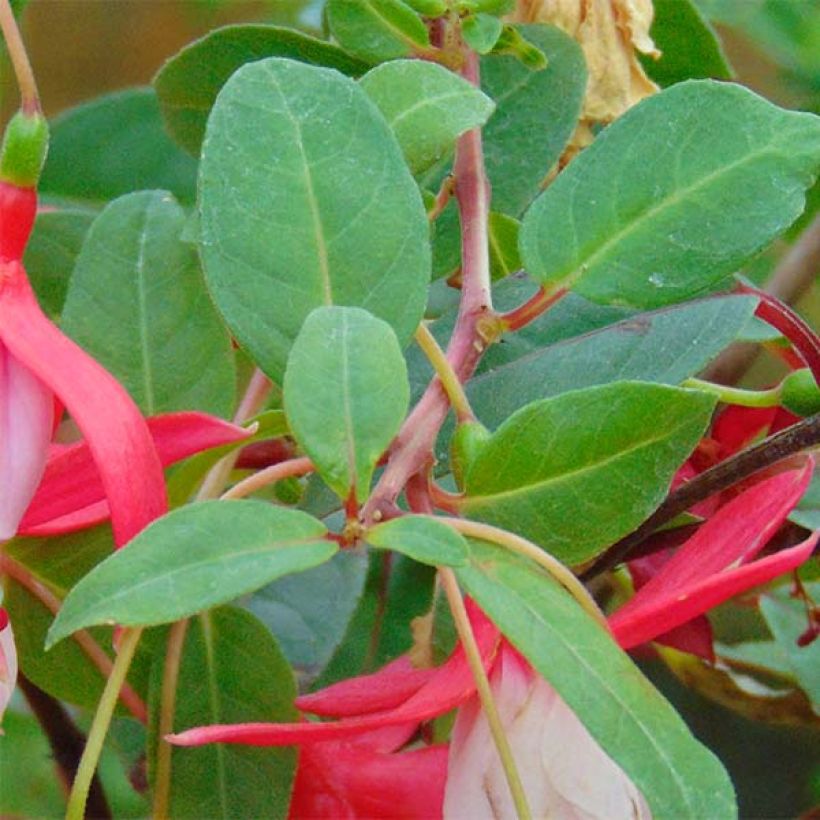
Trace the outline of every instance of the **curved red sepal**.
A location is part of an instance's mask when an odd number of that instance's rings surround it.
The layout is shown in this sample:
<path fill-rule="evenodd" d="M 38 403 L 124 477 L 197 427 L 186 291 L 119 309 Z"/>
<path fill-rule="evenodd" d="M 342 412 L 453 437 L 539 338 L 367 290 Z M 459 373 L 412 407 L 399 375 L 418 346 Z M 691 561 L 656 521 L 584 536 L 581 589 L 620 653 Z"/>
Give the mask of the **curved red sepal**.
<path fill-rule="evenodd" d="M 37 202 L 36 191 L 32 188 L 25 188 L 0 180 L 0 262 L 21 260 L 36 217 Z"/>

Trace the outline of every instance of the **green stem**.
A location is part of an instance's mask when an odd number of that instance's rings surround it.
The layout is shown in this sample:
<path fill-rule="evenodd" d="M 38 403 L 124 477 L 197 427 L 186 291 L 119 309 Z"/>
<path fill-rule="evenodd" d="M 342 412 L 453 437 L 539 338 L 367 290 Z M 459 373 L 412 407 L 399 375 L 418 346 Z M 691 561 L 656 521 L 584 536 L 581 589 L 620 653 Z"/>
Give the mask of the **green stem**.
<path fill-rule="evenodd" d="M 418 327 L 415 334 L 415 340 L 433 367 L 456 415 L 460 423 L 475 420 L 475 416 L 470 405 L 462 384 L 450 362 L 426 324 L 422 322 Z"/>
<path fill-rule="evenodd" d="M 723 403 L 748 407 L 765 408 L 777 406 L 780 402 L 780 386 L 771 389 L 759 391 L 749 390 L 725 386 L 695 378 L 690 378 L 681 383 L 683 387 L 694 389 L 714 395 Z"/>
<path fill-rule="evenodd" d="M 9 56 L 16 76 L 21 98 L 21 109 L 28 114 L 40 113 L 39 95 L 33 71 L 12 9 L 9 0 L 0 0 L 0 28 L 5 39 Z"/>
<path fill-rule="evenodd" d="M 438 571 L 440 580 L 449 604 L 461 644 L 464 649 L 476 686 L 477 691 L 505 774 L 517 815 L 522 820 L 529 820 L 532 816 L 517 766 L 494 699 L 481 656 L 458 585 L 455 575 L 450 568 L 439 567 Z"/>
<path fill-rule="evenodd" d="M 141 628 L 125 629 L 121 635 L 119 650 L 110 675 L 107 681 L 89 732 L 86 744 L 69 797 L 65 820 L 83 820 L 89 790 L 102 750 L 104 741 L 126 676 L 143 631 Z"/>

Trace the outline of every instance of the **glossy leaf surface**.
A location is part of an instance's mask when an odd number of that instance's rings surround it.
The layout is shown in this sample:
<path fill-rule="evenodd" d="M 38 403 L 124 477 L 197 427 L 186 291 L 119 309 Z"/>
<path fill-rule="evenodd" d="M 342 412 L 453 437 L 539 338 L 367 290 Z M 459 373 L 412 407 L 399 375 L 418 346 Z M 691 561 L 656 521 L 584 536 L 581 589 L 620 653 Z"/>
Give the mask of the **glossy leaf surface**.
<path fill-rule="evenodd" d="M 218 306 L 238 338 L 272 379 L 281 380 L 290 347 L 308 313 L 318 306 L 335 304 L 363 306 L 392 325 L 402 343 L 406 343 L 422 315 L 430 269 L 430 254 L 426 214 L 419 193 L 390 130 L 372 102 L 355 82 L 332 71 L 273 57 L 241 68 L 224 87 L 210 117 L 201 166 L 201 236 L 206 278 Z"/>
<path fill-rule="evenodd" d="M 366 539 L 368 543 L 378 548 L 400 552 L 417 561 L 435 566 L 459 566 L 467 562 L 468 546 L 463 536 L 447 525 L 432 517 L 417 515 L 406 515 L 370 528 L 367 532 Z"/>
<path fill-rule="evenodd" d="M 638 525 L 663 499 L 675 472 L 694 447 L 708 424 L 715 400 L 698 393 L 649 383 L 620 382 L 564 394 L 532 404 L 518 411 L 493 434 L 471 464 L 465 476 L 464 514 L 522 534 L 567 563 L 578 563 L 588 559 Z"/>
<path fill-rule="evenodd" d="M 128 626 L 148 625 L 171 622 L 248 593 L 283 575 L 306 570 L 327 560 L 338 550 L 335 544 L 323 538 L 327 531 L 319 521 L 299 511 L 275 507 L 258 500 L 200 502 L 174 511 L 152 524 L 127 546 L 96 567 L 72 589 L 49 633 L 48 644 L 52 644 L 79 628 L 100 623 L 117 623 Z"/>
<path fill-rule="evenodd" d="M 646 308 L 683 300 L 706 290 L 768 244 L 799 216 L 820 159 L 820 117 L 779 109 L 740 86 L 690 80 L 644 100 L 604 131 L 535 202 L 524 220 L 521 236 L 522 258 L 529 273 L 544 284 L 561 282 L 594 301 Z"/>

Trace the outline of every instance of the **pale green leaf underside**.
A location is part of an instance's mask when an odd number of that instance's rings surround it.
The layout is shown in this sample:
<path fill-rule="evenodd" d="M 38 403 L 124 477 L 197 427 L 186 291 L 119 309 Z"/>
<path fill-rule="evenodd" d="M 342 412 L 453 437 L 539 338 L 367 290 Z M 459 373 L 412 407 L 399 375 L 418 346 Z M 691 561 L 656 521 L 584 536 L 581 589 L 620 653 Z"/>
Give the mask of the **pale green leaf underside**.
<path fill-rule="evenodd" d="M 539 673 L 550 682 L 605 751 L 621 766 L 645 797 L 656 820 L 689 818 L 693 820 L 734 818 L 737 813 L 731 781 L 715 755 L 695 740 L 685 723 L 600 626 L 591 619 L 555 581 L 533 565 L 492 546 L 471 540 L 472 565 L 455 569 L 461 584 Z"/>
<path fill-rule="evenodd" d="M 466 80 L 437 64 L 415 60 L 398 60 L 383 64 L 373 69 L 360 80 L 361 85 L 378 107 L 394 132 L 412 172 L 416 174 L 425 170 L 452 150 L 455 140 L 461 133 L 484 124 L 496 105 L 487 96 Z"/>
<path fill-rule="evenodd" d="M 217 304 L 238 338 L 272 379 L 281 382 L 289 349 L 307 315 L 316 307 L 333 304 L 362 306 L 392 325 L 402 343 L 406 344 L 422 315 L 430 272 L 430 253 L 427 219 L 421 198 L 390 129 L 359 85 L 336 72 L 275 57 L 244 66 L 226 83 L 212 111 L 203 150 L 200 179 L 202 254 L 208 283 Z"/>
<path fill-rule="evenodd" d="M 466 563 L 469 549 L 466 541 L 463 536 L 449 526 L 430 517 L 418 515 L 408 515 L 375 526 L 369 529 L 366 535 L 367 542 L 376 547 L 400 552 L 417 561 L 435 566 L 460 566 Z"/>
<path fill-rule="evenodd" d="M 161 191 L 148 191 L 126 195 L 109 204 L 93 223 L 76 262 L 62 314 L 62 328 L 120 380 L 146 415 L 182 410 L 199 410 L 226 416 L 232 411 L 235 389 L 234 363 L 230 340 L 205 288 L 195 248 L 180 238 L 186 222 L 185 213 L 169 194 Z"/>
<path fill-rule="evenodd" d="M 694 447 L 707 426 L 715 400 L 703 394 L 660 385 L 636 382 L 618 382 L 539 401 L 518 411 L 495 432 L 469 468 L 465 480 L 464 514 L 511 530 L 533 540 L 568 564 L 586 561 L 639 524 L 663 499 L 675 472 Z"/>
<path fill-rule="evenodd" d="M 646 308 L 683 300 L 709 288 L 766 245 L 796 219 L 804 208 L 804 195 L 820 162 L 820 119 L 812 115 L 782 110 L 739 86 L 708 81 L 691 81 L 673 86 L 639 104 L 601 134 L 536 201 L 527 214 L 521 231 L 521 251 L 526 269 L 542 283 L 564 282 L 586 297 L 600 301 Z"/>
<path fill-rule="evenodd" d="M 292 348 L 284 380 L 285 409 L 291 431 L 312 460 L 323 479 L 343 500 L 355 489 L 356 500 L 363 502 L 367 498 L 375 465 L 400 427 L 408 408 L 409 392 L 404 358 L 395 335 L 389 325 L 361 309 L 334 307 L 318 308 L 309 315 Z"/>
<path fill-rule="evenodd" d="M 257 500 L 203 502 L 179 508 L 153 523 L 124 548 L 98 565 L 70 591 L 48 635 L 49 646 L 82 627 L 104 623 L 140 626 L 171 622 L 246 594 L 283 575 L 308 569 L 329 559 L 338 550 L 335 544 L 325 539 L 327 530 L 319 521 L 300 511 L 276 507 Z"/>

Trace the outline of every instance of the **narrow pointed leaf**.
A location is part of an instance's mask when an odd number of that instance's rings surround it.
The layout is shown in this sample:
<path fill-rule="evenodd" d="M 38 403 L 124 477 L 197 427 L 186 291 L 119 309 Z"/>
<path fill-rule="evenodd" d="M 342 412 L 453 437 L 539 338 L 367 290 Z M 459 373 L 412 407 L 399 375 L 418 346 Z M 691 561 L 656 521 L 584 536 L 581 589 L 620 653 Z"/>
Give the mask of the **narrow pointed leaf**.
<path fill-rule="evenodd" d="M 285 411 L 294 436 L 305 450 L 328 485 L 345 500 L 352 490 L 360 503 L 367 498 L 375 465 L 400 427 L 408 408 L 409 394 L 405 364 L 398 341 L 389 325 L 358 308 L 329 307 L 317 309 L 307 319 L 291 351 L 284 382 Z"/>
<path fill-rule="evenodd" d="M 525 535 L 567 563 L 586 561 L 639 524 L 664 499 L 674 474 L 706 430 L 715 401 L 702 394 L 659 385 L 633 382 L 618 382 L 539 401 L 517 412 L 492 435 L 470 466 L 465 478 L 464 514 Z"/>
<path fill-rule="evenodd" d="M 520 245 L 526 269 L 542 283 L 563 283 L 595 301 L 649 308 L 685 299 L 709 289 L 769 243 L 799 216 L 820 161 L 820 117 L 779 109 L 742 87 L 705 80 L 681 83 L 643 101 L 604 131 L 535 202 L 523 222 Z"/>
<path fill-rule="evenodd" d="M 268 25 L 244 24 L 226 26 L 215 30 L 185 47 L 165 63 L 153 80 L 166 128 L 179 145 L 195 156 L 199 156 L 208 116 L 220 90 L 234 72 L 247 63 L 270 57 L 285 57 L 309 64 L 329 67 L 351 76 L 357 76 L 367 71 L 367 65 L 349 55 L 336 46 L 294 30 Z"/>
<path fill-rule="evenodd" d="M 451 151 L 458 136 L 469 129 L 483 125 L 495 107 L 491 99 L 466 80 L 437 64 L 415 60 L 398 60 L 383 64 L 371 70 L 359 82 L 380 110 L 395 134 L 413 174 L 422 172 Z"/>
<path fill-rule="evenodd" d="M 730 818 L 737 815 L 731 781 L 716 757 L 696 740 L 672 706 L 653 688 L 602 627 L 588 616 L 557 582 L 534 565 L 496 547 L 471 540 L 472 564 L 456 569 L 459 580 L 487 615 L 545 679 L 554 687 L 608 755 L 617 762 L 646 798 L 654 818 Z"/>
<path fill-rule="evenodd" d="M 268 630 L 251 614 L 233 607 L 221 607 L 192 619 L 187 629 L 181 654 L 177 690 L 185 695 L 176 697 L 172 726 L 175 731 L 202 724 L 256 720 L 294 720 L 298 716 L 292 702 L 297 692 L 292 672 Z M 168 816 L 193 818 L 286 817 L 296 765 L 296 751 L 292 749 L 256 749 L 222 748 L 214 747 L 171 750 L 168 802 Z M 155 654 L 149 704 L 149 771 L 154 771 L 156 749 L 163 741 L 158 736 L 158 722 L 162 709 L 162 680 L 165 667 L 165 646 Z"/>
<path fill-rule="evenodd" d="M 213 296 L 235 334 L 272 378 L 280 382 L 290 347 L 307 315 L 316 307 L 333 304 L 363 306 L 393 326 L 401 343 L 407 343 L 422 314 L 431 265 L 427 218 L 418 189 L 404 163 L 398 144 L 373 103 L 357 83 L 335 72 L 273 57 L 240 68 L 220 92 L 209 122 L 201 166 L 201 238 L 206 277 Z"/>
<path fill-rule="evenodd" d="M 62 315 L 62 328 L 120 380 L 146 415 L 182 410 L 199 410 L 227 417 L 233 410 L 235 387 L 233 356 L 230 340 L 205 288 L 195 247 L 181 239 L 187 216 L 169 193 L 156 190 L 129 194 L 110 203 L 93 223 L 75 266 Z"/>
<path fill-rule="evenodd" d="M 458 566 L 466 562 L 468 553 L 468 544 L 461 534 L 445 524 L 437 521 L 432 517 L 416 515 L 408 515 L 371 527 L 366 534 L 366 541 L 373 546 L 402 553 L 417 561 L 435 566 Z"/>
<path fill-rule="evenodd" d="M 248 593 L 281 576 L 304 570 L 328 560 L 337 550 L 336 545 L 324 538 L 327 531 L 319 521 L 299 511 L 275 507 L 258 500 L 204 502 L 177 509 L 153 524 L 131 544 L 99 565 L 72 589 L 49 633 L 48 644 L 52 645 L 79 628 L 99 623 L 117 623 L 128 626 L 159 624 L 174 621 Z"/>

